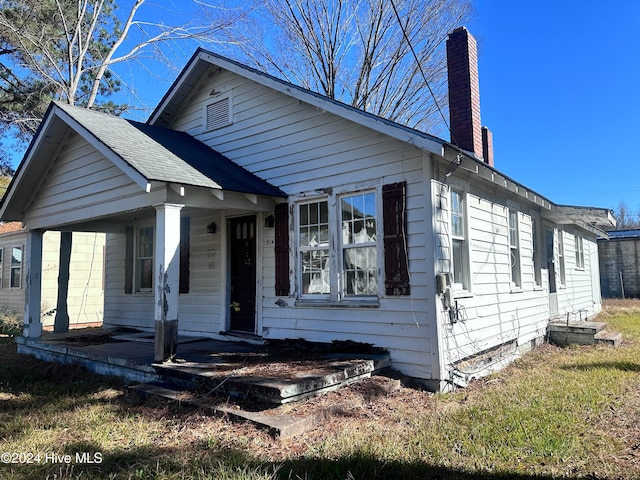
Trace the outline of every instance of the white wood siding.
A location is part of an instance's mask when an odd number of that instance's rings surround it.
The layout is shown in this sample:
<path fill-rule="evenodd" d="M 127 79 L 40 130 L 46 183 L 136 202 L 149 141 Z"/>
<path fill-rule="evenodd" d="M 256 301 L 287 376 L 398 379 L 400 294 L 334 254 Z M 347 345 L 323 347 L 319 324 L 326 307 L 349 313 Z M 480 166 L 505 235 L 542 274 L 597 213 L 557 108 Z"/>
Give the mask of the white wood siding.
<path fill-rule="evenodd" d="M 105 234 L 77 232 L 73 234 L 70 268 L 69 290 L 67 300 L 70 327 L 99 323 L 103 321 L 104 302 L 103 275 Z M 20 288 L 10 288 L 11 264 L 11 248 L 16 247 L 23 247 L 23 260 L 25 259 L 26 235 L 24 231 L 0 235 L 0 247 L 3 251 L 3 260 L 0 272 L 1 277 L 0 288 L 0 310 L 22 319 L 25 305 L 24 263 L 22 270 L 22 284 Z M 52 312 L 57 307 L 60 232 L 48 231 L 43 235 L 42 294 L 41 306 L 43 327 L 53 326 L 55 316 Z"/>
<path fill-rule="evenodd" d="M 512 286 L 508 223 L 509 207 L 516 209 L 517 205 L 508 205 L 504 199 L 494 198 L 468 184 L 465 195 L 470 277 L 470 292 L 453 297 L 454 307 L 456 301 L 458 314 L 453 320 L 440 301 L 439 314 L 441 325 L 445 370 L 449 370 L 449 374 L 466 378 L 479 376 L 491 369 L 491 365 L 501 365 L 521 349 L 530 346 L 531 342 L 545 336 L 548 318 L 548 292 L 544 279 L 543 286 L 535 286 L 533 257 L 532 217 L 522 211 L 518 211 L 521 288 Z M 451 260 L 448 197 L 448 187 L 433 180 L 434 212 L 436 235 L 441 245 L 436 249 L 436 273 L 446 272 Z M 475 355 L 493 351 L 500 347 L 504 348 L 477 366 L 472 363 L 458 363 L 464 360 L 473 360 Z"/>
<path fill-rule="evenodd" d="M 149 205 L 153 199 L 135 184 L 118 168 L 78 135 L 74 133 L 52 164 L 48 172 L 43 172 L 44 182 L 36 193 L 33 201 L 25 215 L 25 220 L 29 228 L 45 228 L 87 219 L 95 219 L 119 211 L 133 210 L 140 207 Z"/>
<path fill-rule="evenodd" d="M 431 378 L 429 313 L 432 308 L 427 300 L 427 282 L 431 281 L 431 269 L 426 267 L 426 248 L 433 249 L 431 235 L 424 236 L 425 207 L 431 200 L 424 198 L 423 171 L 424 155 L 416 149 L 259 85 L 226 72 L 216 73 L 212 73 L 188 102 L 171 128 L 186 131 L 249 170 L 294 196 L 337 189 L 357 191 L 364 185 L 381 185 L 406 180 L 407 186 L 408 253 L 411 278 L 411 297 L 384 297 L 384 286 L 379 284 L 380 302 L 379 308 L 307 307 L 295 306 L 295 298 L 277 299 L 274 290 L 274 274 L 273 229 L 265 229 L 260 253 L 263 283 L 260 287 L 258 320 L 265 338 L 304 338 L 312 341 L 351 340 L 369 343 L 390 349 L 394 366 L 411 375 L 421 378 Z M 206 104 L 212 100 L 209 94 L 214 88 L 225 93 L 231 92 L 233 101 L 233 124 L 210 132 L 203 129 L 203 114 Z"/>
<path fill-rule="evenodd" d="M 558 305 L 559 315 L 566 319 L 568 315 L 570 320 L 578 320 L 593 315 L 601 310 L 601 299 L 599 293 L 594 294 L 594 275 L 598 275 L 599 269 L 597 251 L 597 244 L 595 235 L 574 228 L 564 230 L 563 241 L 565 262 L 566 284 L 562 286 L 558 283 Z M 576 263 L 576 257 L 575 240 L 576 236 L 582 237 L 584 256 L 584 268 L 579 268 Z"/>
<path fill-rule="evenodd" d="M 183 211 L 181 215 L 190 217 L 190 286 L 189 293 L 179 295 L 179 330 L 182 335 L 214 335 L 225 329 L 222 302 L 226 295 L 223 275 L 226 270 L 226 259 L 222 252 L 222 240 L 226 233 L 220 211 L 216 211 L 200 209 Z M 124 294 L 125 272 L 125 233 L 108 235 L 107 244 L 108 267 L 106 273 L 106 287 L 108 294 L 105 303 L 105 324 L 152 330 L 154 325 L 153 308 L 153 293 Z M 207 234 L 207 227 L 213 220 L 217 223 L 218 229 L 216 234 Z"/>

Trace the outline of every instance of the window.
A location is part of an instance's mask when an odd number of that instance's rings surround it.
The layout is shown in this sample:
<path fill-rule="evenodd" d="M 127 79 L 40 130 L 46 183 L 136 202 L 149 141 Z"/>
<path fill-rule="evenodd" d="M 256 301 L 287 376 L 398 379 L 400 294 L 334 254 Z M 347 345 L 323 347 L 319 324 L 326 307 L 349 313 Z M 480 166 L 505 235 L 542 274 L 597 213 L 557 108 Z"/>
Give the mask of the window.
<path fill-rule="evenodd" d="M 330 295 L 329 230 L 328 207 L 327 200 L 299 205 L 299 248 L 300 252 L 302 291 L 303 295 Z"/>
<path fill-rule="evenodd" d="M 565 286 L 566 282 L 565 265 L 564 251 L 563 234 L 562 230 L 558 230 L 558 250 L 560 278 L 560 284 Z"/>
<path fill-rule="evenodd" d="M 135 292 L 151 292 L 153 287 L 154 251 L 154 226 L 149 226 L 136 229 L 131 225 L 125 228 L 125 275 L 124 290 L 125 294 L 132 294 L 135 288 Z M 180 230 L 179 277 L 179 294 L 189 293 L 190 283 L 190 217 L 181 217 Z"/>
<path fill-rule="evenodd" d="M 521 287 L 521 275 L 520 262 L 519 243 L 518 212 L 512 209 L 509 209 L 508 221 L 509 233 L 510 265 L 511 263 L 511 281 L 513 286 L 517 287 Z"/>
<path fill-rule="evenodd" d="M 453 275 L 453 283 L 454 289 L 461 290 L 469 290 L 468 256 L 466 242 L 466 228 L 464 198 L 463 192 L 451 189 L 451 225 L 452 247 Z"/>
<path fill-rule="evenodd" d="M 301 298 L 337 301 L 378 297 L 379 245 L 376 192 L 366 192 L 336 196 L 336 201 L 322 200 L 302 203 L 297 206 L 298 222 L 299 289 Z M 407 281 L 404 289 L 394 286 L 392 294 L 405 294 L 409 287 Z"/>
<path fill-rule="evenodd" d="M 4 248 L 0 247 L 0 288 L 4 288 L 3 276 L 4 278 L 3 272 L 4 274 L 4 261 L 3 263 L 4 257 Z"/>
<path fill-rule="evenodd" d="M 21 288 L 22 270 L 22 247 L 13 247 L 12 250 L 11 266 L 10 283 L 10 288 Z"/>
<path fill-rule="evenodd" d="M 375 197 L 374 192 L 343 197 L 341 201 L 342 249 L 342 296 L 370 296 L 377 295 L 377 258 Z"/>
<path fill-rule="evenodd" d="M 532 251 L 534 270 L 534 281 L 536 286 L 539 287 L 541 286 L 541 281 L 542 277 L 541 270 L 542 269 L 541 262 L 541 256 L 539 250 L 539 240 L 538 223 L 536 220 L 532 220 Z"/>
<path fill-rule="evenodd" d="M 584 260 L 583 239 L 577 235 L 575 237 L 575 246 L 576 264 L 576 268 L 580 269 L 584 269 Z"/>
<path fill-rule="evenodd" d="M 145 227 L 138 230 L 136 254 L 136 291 L 151 291 L 153 286 L 153 269 L 154 237 L 154 227 Z"/>

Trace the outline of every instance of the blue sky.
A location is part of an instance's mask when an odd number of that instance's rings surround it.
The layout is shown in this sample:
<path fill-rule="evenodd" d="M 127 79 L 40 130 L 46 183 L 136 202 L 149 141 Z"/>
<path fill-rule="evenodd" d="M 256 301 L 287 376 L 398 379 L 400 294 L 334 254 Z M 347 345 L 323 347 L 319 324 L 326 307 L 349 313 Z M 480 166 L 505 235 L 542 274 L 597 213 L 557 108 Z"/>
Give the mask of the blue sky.
<path fill-rule="evenodd" d="M 495 167 L 510 177 L 559 204 L 581 205 L 615 209 L 623 200 L 633 212 L 640 211 L 640 160 L 635 143 L 640 136 L 640 52 L 637 36 L 640 31 L 640 0 L 616 0 L 609 2 L 590 0 L 474 0 L 475 17 L 467 26 L 478 41 L 482 123 L 493 131 Z M 140 63 L 121 67 L 123 76 L 135 78 L 129 86 L 137 91 L 140 100 L 151 109 L 156 105 L 178 72 L 143 59 Z M 184 11 L 185 2 L 163 0 L 146 3 L 144 8 L 153 9 L 152 17 L 174 24 L 177 10 Z M 182 68 L 195 49 L 191 43 L 174 52 L 178 69 Z M 127 116 L 144 122 L 149 111 L 131 112 Z"/>
<path fill-rule="evenodd" d="M 591 1 L 563 0 L 475 0 L 476 16 L 468 28 L 479 44 L 479 73 L 482 123 L 493 132 L 495 167 L 556 203 L 601 207 L 615 209 L 623 200 L 634 213 L 640 210 L 640 158 L 636 144 L 640 137 L 640 49 L 637 42 L 640 29 L 640 0 Z"/>
<path fill-rule="evenodd" d="M 635 141 L 640 137 L 640 57 L 637 36 L 640 31 L 640 0 L 616 0 L 609 2 L 590 0 L 474 0 L 475 14 L 468 28 L 478 41 L 482 123 L 493 131 L 495 167 L 558 204 L 582 205 L 615 209 L 622 200 L 633 212 L 640 211 L 640 155 L 636 154 Z M 135 85 L 153 107 L 160 98 L 177 72 L 162 71 L 163 82 L 153 78 L 148 69 Z M 182 67 L 193 51 L 184 49 Z"/>

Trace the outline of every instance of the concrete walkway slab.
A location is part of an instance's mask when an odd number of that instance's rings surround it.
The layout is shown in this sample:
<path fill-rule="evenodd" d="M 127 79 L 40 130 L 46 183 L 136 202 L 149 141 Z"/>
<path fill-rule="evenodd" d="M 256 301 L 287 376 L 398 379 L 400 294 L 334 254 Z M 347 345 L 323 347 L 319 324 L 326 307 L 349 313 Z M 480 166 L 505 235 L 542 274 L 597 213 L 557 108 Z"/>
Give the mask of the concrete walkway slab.
<path fill-rule="evenodd" d="M 202 388 L 238 398 L 273 404 L 284 404 L 337 389 L 390 366 L 390 357 L 387 352 L 367 345 L 350 342 L 338 342 L 323 344 L 295 340 L 266 342 L 262 345 L 188 337 L 181 338 L 178 347 L 178 361 L 169 363 L 154 363 L 154 344 L 147 341 L 149 333 L 98 329 L 60 334 L 45 334 L 37 340 L 21 337 L 17 338 L 18 352 L 32 355 L 43 360 L 64 363 L 78 363 L 97 373 L 125 377 L 128 381 L 138 383 L 161 382 L 186 388 Z"/>

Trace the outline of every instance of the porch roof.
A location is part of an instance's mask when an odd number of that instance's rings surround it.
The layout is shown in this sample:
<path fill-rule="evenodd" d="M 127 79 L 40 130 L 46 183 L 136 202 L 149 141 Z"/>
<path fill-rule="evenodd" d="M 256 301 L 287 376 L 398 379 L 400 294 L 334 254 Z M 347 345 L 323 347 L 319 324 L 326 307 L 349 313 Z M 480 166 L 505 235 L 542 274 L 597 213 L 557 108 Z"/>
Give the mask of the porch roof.
<path fill-rule="evenodd" d="M 4 220 L 22 220 L 22 214 L 49 163 L 58 150 L 69 130 L 75 131 L 117 165 L 143 188 L 152 182 L 162 182 L 273 197 L 287 197 L 284 192 L 255 175 L 186 133 L 133 121 L 83 108 L 52 102 L 35 137 L 18 169 L 0 206 L 0 218 Z"/>

